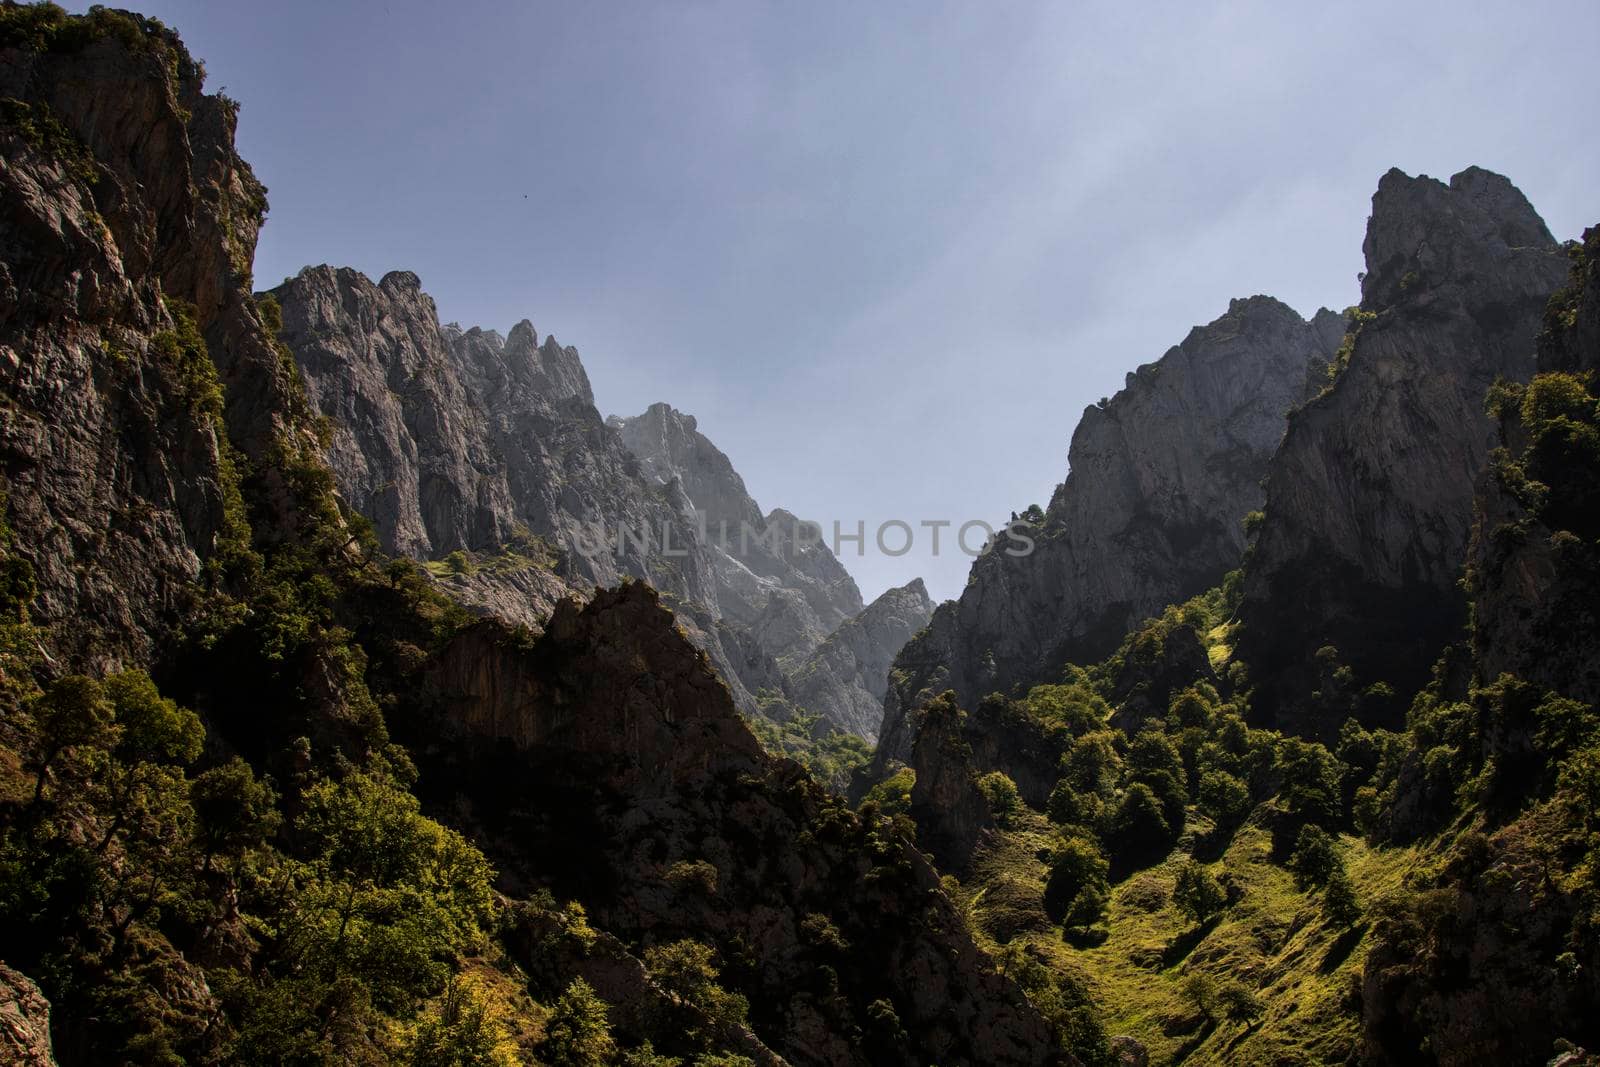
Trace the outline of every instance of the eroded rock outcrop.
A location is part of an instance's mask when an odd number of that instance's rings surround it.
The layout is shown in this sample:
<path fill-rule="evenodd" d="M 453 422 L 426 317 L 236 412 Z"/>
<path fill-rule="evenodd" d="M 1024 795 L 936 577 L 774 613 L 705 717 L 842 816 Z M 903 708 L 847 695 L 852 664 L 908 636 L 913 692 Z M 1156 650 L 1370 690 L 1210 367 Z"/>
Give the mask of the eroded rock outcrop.
<path fill-rule="evenodd" d="M 1483 480 L 1478 498 L 1468 574 L 1475 601 L 1472 634 L 1473 653 L 1483 680 L 1492 681 L 1506 671 L 1586 703 L 1600 703 L 1600 556 L 1595 546 L 1600 533 L 1600 477 L 1580 448 L 1586 433 L 1579 425 L 1544 427 L 1536 446 L 1519 404 L 1507 404 L 1501 414 L 1500 441 L 1504 449 Z M 1587 231 L 1582 246 L 1575 249 L 1569 284 L 1549 303 L 1538 344 L 1537 369 L 1540 374 L 1592 374 L 1600 369 L 1600 226 Z"/>
<path fill-rule="evenodd" d="M 1363 317 L 1346 365 L 1328 390 L 1295 413 L 1268 475 L 1264 521 L 1247 574 L 1238 652 L 1257 684 L 1255 713 L 1292 729 L 1319 732 L 1339 724 L 1308 722 L 1299 703 L 1313 688 L 1315 650 L 1332 644 L 1363 687 L 1383 681 L 1404 695 L 1418 688 L 1444 644 L 1459 635 L 1466 618 L 1466 598 L 1458 583 L 1467 545 L 1474 493 L 1492 445 L 1492 429 L 1483 407 L 1486 390 L 1497 377 L 1525 381 L 1533 371 L 1534 340 L 1546 301 L 1567 272 L 1564 256 L 1527 200 L 1504 177 L 1472 167 L 1445 183 L 1392 170 L 1379 183 L 1364 245 L 1368 269 L 1363 281 Z M 1391 726 L 1403 708 L 1387 709 Z"/>
<path fill-rule="evenodd" d="M 50 1005 L 32 980 L 0 963 L 0 1061 L 18 1067 L 55 1067 L 50 1030 Z"/>
<path fill-rule="evenodd" d="M 654 590 L 636 583 L 558 608 L 544 634 L 526 645 L 490 621 L 463 635 L 444 652 L 431 684 L 456 743 L 430 754 L 423 780 L 474 821 L 510 878 L 527 878 L 579 899 L 600 924 L 626 942 L 654 943 L 697 932 L 731 962 L 723 976 L 750 999 L 752 1029 L 768 1047 L 795 1064 L 1041 1064 L 1059 1061 L 1049 1026 L 973 944 L 927 861 L 880 820 L 866 821 L 816 787 L 796 765 L 762 754 L 704 658 L 681 637 Z M 886 1029 L 874 1000 L 888 1001 L 900 1025 Z M 843 1036 L 854 1027 L 864 1035 L 855 1045 Z"/>
<path fill-rule="evenodd" d="M 1219 582 L 1239 561 L 1245 547 L 1244 516 L 1262 504 L 1261 478 L 1282 436 L 1285 416 L 1335 354 L 1344 329 L 1341 316 L 1323 310 L 1308 323 L 1286 305 L 1265 296 L 1233 301 L 1226 315 L 1193 331 L 1182 344 L 1128 376 L 1125 388 L 1107 402 L 1088 408 L 1073 435 L 1068 480 L 1057 489 L 1044 516 L 1025 530 L 1035 545 L 1028 555 L 1013 555 L 1021 546 L 1004 539 L 979 558 L 960 600 L 939 607 L 927 632 L 907 646 L 896 663 L 897 682 L 887 695 L 877 763 L 908 759 L 912 739 L 905 713 L 936 692 L 951 688 L 968 708 L 986 693 L 1053 679 L 1068 661 L 1091 662 L 1107 654 L 1136 622 Z"/>
<path fill-rule="evenodd" d="M 494 331 L 440 326 L 434 304 L 412 272 L 392 272 L 376 283 L 349 268 L 307 268 L 271 292 L 283 310 L 282 340 L 295 355 L 315 409 L 332 422 L 328 458 L 345 500 L 373 522 L 385 549 L 431 561 L 461 549 L 495 556 L 531 533 L 555 546 L 562 575 L 582 582 L 612 584 L 626 576 L 645 578 L 667 592 L 703 602 L 711 599 L 710 577 L 676 502 L 642 478 L 637 462 L 601 421 L 577 352 L 548 336 L 542 344 L 526 319 L 503 338 Z M 663 539 L 692 550 L 679 559 L 662 553 Z"/>
<path fill-rule="evenodd" d="M 659 402 L 634 418 L 612 417 L 609 422 L 654 480 L 664 485 L 677 481 L 697 517 L 717 578 L 717 605 L 723 616 L 753 632 L 764 648 L 781 663 L 793 669 L 846 619 L 863 610 L 859 589 L 813 527 L 808 530 L 798 517 L 779 508 L 764 516 L 726 455 L 698 430 L 696 419 Z"/>
<path fill-rule="evenodd" d="M 843 623 L 815 649 L 794 676 L 791 685 L 792 702 L 850 732 L 871 740 L 877 738 L 890 669 L 899 650 L 930 621 L 934 607 L 920 578 L 904 586 L 887 590 L 857 615 Z"/>
<path fill-rule="evenodd" d="M 111 15 L 136 28 L 137 48 L 112 33 L 86 33 L 70 47 L 37 50 L 21 40 L 0 45 L 0 202 L 0 383 L 7 401 L 0 415 L 0 474 L 7 488 L 7 519 L 38 586 L 33 616 L 52 630 L 59 652 L 106 664 L 143 656 L 183 614 L 203 565 L 227 535 L 226 496 L 239 471 L 224 459 L 228 437 L 264 483 L 282 476 L 272 459 L 296 444 L 291 428 L 296 382 L 270 345 L 249 290 L 249 268 L 266 192 L 233 149 L 234 105 L 203 92 L 203 72 L 169 30 L 133 16 Z"/>

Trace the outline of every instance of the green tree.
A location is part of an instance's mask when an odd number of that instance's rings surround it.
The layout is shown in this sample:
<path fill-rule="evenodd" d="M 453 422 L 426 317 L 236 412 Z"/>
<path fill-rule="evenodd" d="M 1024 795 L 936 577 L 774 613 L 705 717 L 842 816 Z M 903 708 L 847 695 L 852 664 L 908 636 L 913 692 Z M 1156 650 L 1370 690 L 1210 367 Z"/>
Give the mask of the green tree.
<path fill-rule="evenodd" d="M 103 693 L 112 705 L 117 728 L 114 742 L 96 782 L 96 799 L 104 820 L 98 850 L 103 852 L 123 827 L 156 811 L 183 804 L 177 797 L 163 794 L 183 789 L 182 774 L 174 775 L 171 768 L 188 764 L 198 757 L 205 733 L 197 714 L 160 695 L 152 680 L 143 671 L 130 671 L 111 676 L 103 684 Z"/>
<path fill-rule="evenodd" d="M 321 780 L 306 790 L 294 829 L 309 855 L 305 859 L 286 861 L 273 879 L 283 892 L 276 940 L 293 968 L 334 984 L 347 975 L 369 988 L 374 1006 L 383 1011 L 406 1010 L 416 997 L 440 990 L 448 971 L 446 959 L 478 948 L 493 914 L 492 871 L 483 856 L 456 833 L 420 815 L 416 798 L 398 786 L 385 768 L 349 772 L 342 781 Z"/>
<path fill-rule="evenodd" d="M 713 949 L 690 938 L 647 948 L 643 960 L 646 968 L 661 986 L 680 1001 L 699 1009 L 716 1022 L 726 1024 L 742 1022 L 749 1008 L 742 996 L 724 990 L 718 983 L 720 975 Z"/>
<path fill-rule="evenodd" d="M 1222 1015 L 1230 1021 L 1251 1025 L 1263 1015 L 1264 1007 L 1257 993 L 1238 981 L 1229 981 L 1222 984 L 1217 991 L 1217 1004 Z"/>
<path fill-rule="evenodd" d="M 190 795 L 195 814 L 197 837 L 206 871 L 210 869 L 216 856 L 234 857 L 261 845 L 277 831 L 280 820 L 276 807 L 277 796 L 269 782 L 257 779 L 248 763 L 236 756 L 225 763 L 200 774 L 190 783 Z"/>
<path fill-rule="evenodd" d="M 1218 985 L 1214 978 L 1205 972 L 1195 971 L 1186 975 L 1180 984 L 1179 993 L 1187 1001 L 1207 1020 L 1216 1021 L 1219 1012 Z"/>
<path fill-rule="evenodd" d="M 56 680 L 45 692 L 31 702 L 29 709 L 33 726 L 27 761 L 36 775 L 33 803 L 37 805 L 42 799 L 46 783 L 63 758 L 79 748 L 107 747 L 115 738 L 115 708 L 98 682 L 83 675 L 69 675 Z"/>
<path fill-rule="evenodd" d="M 1303 889 L 1327 884 L 1336 871 L 1342 871 L 1343 863 L 1333 838 L 1318 826 L 1308 824 L 1301 829 L 1294 852 L 1289 859 L 1289 868 L 1295 873 L 1297 884 Z"/>
<path fill-rule="evenodd" d="M 1086 684 L 1047 684 L 1033 687 L 1021 701 L 1024 707 L 1034 716 L 1046 722 L 1060 724 L 1076 735 L 1080 736 L 1104 729 L 1111 710 L 1102 697 Z"/>
<path fill-rule="evenodd" d="M 204 729 L 196 713 L 180 707 L 173 700 L 163 697 L 147 674 L 135 670 L 112 675 L 103 684 L 103 692 L 113 705 L 115 721 L 121 729 L 112 753 L 126 763 L 156 762 L 186 765 L 198 758 L 204 739 Z"/>
<path fill-rule="evenodd" d="M 615 1043 L 611 1035 L 607 1007 L 588 983 L 581 978 L 574 978 L 557 1001 L 547 1026 L 542 1051 L 554 1067 L 601 1067 L 611 1061 L 615 1054 Z"/>
<path fill-rule="evenodd" d="M 456 975 L 448 982 L 442 995 L 422 1016 L 414 1027 L 402 1059 L 410 1067 L 514 1067 L 519 1062 L 509 1038 L 507 1022 L 508 1006 L 478 979 Z M 601 1003 L 601 1022 L 605 1020 L 604 1007 Z"/>
<path fill-rule="evenodd" d="M 1341 865 L 1334 869 L 1329 878 L 1324 893 L 1323 906 L 1328 919 L 1337 926 L 1347 928 L 1355 925 L 1361 918 L 1362 910 L 1350 879 L 1343 866 Z"/>
<path fill-rule="evenodd" d="M 1001 825 L 1005 825 L 1010 816 L 1016 812 L 1021 804 L 1019 793 L 1013 780 L 1001 771 L 993 771 L 980 777 L 977 782 L 977 787 L 985 799 L 990 811 Z"/>
<path fill-rule="evenodd" d="M 1295 738 L 1284 738 L 1278 744 L 1278 769 L 1282 783 L 1278 797 L 1296 827 L 1309 823 L 1332 829 L 1338 824 L 1342 808 L 1341 764 L 1322 744 Z"/>
<path fill-rule="evenodd" d="M 1108 863 L 1094 844 L 1079 837 L 1069 837 L 1058 842 L 1052 850 L 1051 864 L 1044 892 L 1044 906 L 1051 919 L 1069 926 L 1088 926 L 1099 920 L 1106 898 Z"/>
<path fill-rule="evenodd" d="M 1238 824 L 1250 810 L 1251 798 L 1249 789 L 1245 782 L 1235 776 L 1224 771 L 1215 770 L 1202 773 L 1198 795 L 1199 808 L 1210 816 L 1219 826 L 1232 827 Z"/>
<path fill-rule="evenodd" d="M 1192 860 L 1185 860 L 1178 868 L 1172 900 L 1182 912 L 1195 923 L 1203 923 L 1224 908 L 1227 902 L 1226 892 L 1216 878 L 1202 865 Z"/>
<path fill-rule="evenodd" d="M 1077 738 L 1062 759 L 1063 777 L 1077 793 L 1110 794 L 1121 772 L 1122 762 L 1116 751 L 1113 739 L 1114 735 L 1109 731 L 1098 731 Z"/>
<path fill-rule="evenodd" d="M 1161 803 L 1149 786 L 1141 782 L 1134 782 L 1125 792 L 1112 817 L 1111 835 L 1116 853 L 1136 857 L 1147 856 L 1163 848 L 1170 839 L 1170 829 L 1162 811 Z"/>

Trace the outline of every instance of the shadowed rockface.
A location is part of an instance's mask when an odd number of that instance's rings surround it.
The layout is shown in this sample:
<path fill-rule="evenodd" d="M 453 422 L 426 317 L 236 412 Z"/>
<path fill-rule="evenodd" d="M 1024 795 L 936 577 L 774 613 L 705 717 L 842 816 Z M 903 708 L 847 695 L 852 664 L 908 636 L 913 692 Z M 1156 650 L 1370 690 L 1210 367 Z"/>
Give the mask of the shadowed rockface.
<path fill-rule="evenodd" d="M 1404 695 L 1423 683 L 1443 644 L 1462 636 L 1467 600 L 1459 584 L 1470 529 L 1473 497 L 1492 444 L 1492 427 L 1483 409 L 1486 391 L 1497 376 L 1524 382 L 1534 370 L 1534 342 L 1546 301 L 1566 275 L 1566 259 L 1527 200 L 1504 177 L 1471 167 L 1445 183 L 1392 170 L 1380 181 L 1366 231 L 1362 311 L 1374 317 L 1360 325 L 1346 365 L 1328 391 L 1295 414 L 1268 474 L 1264 521 L 1247 572 L 1238 653 L 1258 683 L 1254 713 L 1291 729 L 1322 734 L 1340 725 L 1307 721 L 1299 705 L 1315 686 L 1315 651 L 1331 644 L 1362 687 L 1383 681 Z M 1388 725 L 1396 725 L 1403 704 L 1386 708 Z"/>

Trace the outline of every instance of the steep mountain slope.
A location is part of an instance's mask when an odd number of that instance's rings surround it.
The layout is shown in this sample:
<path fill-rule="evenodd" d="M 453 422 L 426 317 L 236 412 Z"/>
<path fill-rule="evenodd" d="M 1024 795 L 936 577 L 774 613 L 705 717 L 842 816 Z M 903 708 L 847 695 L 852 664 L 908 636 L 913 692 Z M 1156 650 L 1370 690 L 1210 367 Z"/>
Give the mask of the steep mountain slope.
<path fill-rule="evenodd" d="M 333 424 L 328 457 L 345 499 L 373 522 L 385 549 L 420 559 L 439 559 L 458 549 L 494 554 L 531 532 L 560 549 L 566 575 L 607 585 L 627 575 L 648 579 L 665 591 L 703 603 L 713 595 L 701 553 L 668 562 L 660 552 L 663 530 L 675 544 L 693 547 L 691 531 L 669 497 L 650 489 L 629 453 L 604 430 L 575 350 L 560 347 L 551 336 L 540 346 L 532 326 L 524 320 L 504 339 L 494 332 L 440 327 L 433 302 L 410 272 L 392 272 L 375 284 L 353 269 L 308 268 L 270 293 L 283 310 L 282 340 L 296 356 L 313 406 Z M 647 543 L 617 535 L 618 528 L 648 536 Z"/>
<path fill-rule="evenodd" d="M 937 609 L 930 630 L 903 651 L 896 664 L 898 679 L 887 696 L 877 764 L 909 758 L 911 739 L 904 716 L 927 696 L 949 688 L 968 706 L 986 693 L 1056 678 L 1067 661 L 1094 661 L 1112 650 L 1130 626 L 1214 584 L 1238 563 L 1245 547 L 1244 516 L 1262 504 L 1261 478 L 1281 438 L 1286 413 L 1299 402 L 1335 353 L 1343 328 L 1341 316 L 1323 310 L 1310 322 L 1270 297 L 1234 300 L 1225 316 L 1192 331 L 1182 344 L 1128 376 L 1124 389 L 1101 406 L 1087 408 L 1072 438 L 1067 479 L 1056 491 L 1044 516 L 1027 531 L 1036 543 L 1030 555 L 1013 556 L 1007 546 L 980 556 L 960 600 Z"/>
<path fill-rule="evenodd" d="M 1472 633 L 1473 651 L 1487 679 L 1508 671 L 1591 704 L 1600 701 L 1600 571 L 1593 551 L 1597 498 L 1595 484 L 1573 484 L 1583 464 L 1571 454 L 1585 442 L 1581 426 L 1581 395 L 1578 379 L 1551 377 L 1533 396 L 1500 396 L 1492 402 L 1500 421 L 1500 440 L 1509 452 L 1496 455 L 1480 489 L 1467 577 L 1476 602 Z M 1570 282 L 1549 304 L 1538 344 L 1538 372 L 1545 375 L 1579 376 L 1600 373 L 1600 229 L 1590 229 L 1577 251 Z M 1554 481 L 1563 499 L 1549 501 Z M 1526 453 L 1531 462 L 1517 463 L 1513 456 Z"/>
<path fill-rule="evenodd" d="M 821 642 L 792 677 L 792 702 L 863 738 L 875 739 L 882 719 L 883 702 L 894 657 L 905 644 L 929 623 L 935 608 L 920 578 L 904 586 L 887 590 L 858 614 L 844 622 Z"/>
<path fill-rule="evenodd" d="M 794 667 L 845 620 L 863 609 L 860 593 L 852 578 L 824 544 L 814 527 L 808 532 L 794 515 L 779 508 L 764 517 L 726 456 L 698 430 L 695 418 L 658 403 L 634 418 L 613 417 L 608 421 L 658 484 L 678 482 L 699 519 L 717 578 L 717 605 L 725 617 L 747 628 L 781 664 Z"/>
<path fill-rule="evenodd" d="M 238 488 L 222 427 L 250 461 L 298 445 L 284 432 L 296 385 L 263 332 L 249 290 L 249 255 L 265 209 L 264 190 L 232 148 L 235 113 L 230 101 L 201 94 L 199 69 L 176 46 L 157 24 L 106 17 L 103 37 L 88 32 L 77 50 L 39 50 L 27 27 L 8 25 L 0 43 L 0 130 L 7 162 L 0 179 L 5 212 L 0 227 L 0 366 L 8 403 L 0 420 L 0 471 L 10 488 L 10 522 L 38 589 L 33 612 L 50 630 L 61 651 L 105 664 L 144 655 L 179 618 L 204 567 L 230 536 L 229 494 Z M 263 462 L 259 478 L 274 482 L 280 474 Z"/>
<path fill-rule="evenodd" d="M 1491 446 L 1491 426 L 1482 409 L 1485 392 L 1497 376 L 1524 382 L 1533 371 L 1533 342 L 1546 301 L 1565 275 L 1565 258 L 1528 202 L 1504 177 L 1471 167 L 1448 184 L 1391 170 L 1379 183 L 1363 247 L 1368 267 L 1354 344 L 1330 391 L 1295 413 L 1268 473 L 1264 521 L 1247 574 L 1238 653 L 1260 683 L 1254 712 L 1298 730 L 1336 729 L 1338 724 L 1307 721 L 1297 702 L 1315 688 L 1315 650 L 1331 644 L 1363 688 L 1381 682 L 1405 695 L 1426 681 L 1428 666 L 1466 622 L 1465 598 L 1458 584 L 1467 544 L 1473 495 Z M 1386 708 L 1385 722 L 1396 723 L 1403 703 Z"/>
<path fill-rule="evenodd" d="M 931 870 L 883 816 L 854 814 L 756 745 L 710 666 L 642 583 L 556 606 L 543 635 L 470 618 L 405 558 L 392 558 L 337 497 L 329 430 L 305 397 L 290 353 L 276 342 L 277 302 L 251 297 L 247 269 L 266 199 L 232 149 L 233 104 L 202 92 L 202 72 L 170 30 L 137 15 L 1 5 L 0 323 L 5 352 L 5 523 L 0 524 L 0 941 L 6 964 L 41 986 L 60 1063 L 596 1062 L 661 1056 L 717 1062 L 873 1064 L 1071 1062 L 1053 1026 L 973 943 Z M 478 479 L 470 449 L 381 405 L 377 382 L 432 373 L 393 320 L 370 319 L 372 345 L 341 332 L 363 374 L 364 433 L 404 432 Z M 425 468 L 389 536 L 464 536 L 482 516 L 430 490 Z M 541 349 L 535 386 L 556 405 L 586 405 L 573 361 Z M 551 455 L 601 425 L 590 407 L 552 430 Z M 406 278 L 364 289 L 353 277 L 339 300 L 391 300 Z M 344 472 L 379 494 L 368 448 Z M 9 978 L 32 1019 L 44 1008 Z"/>
<path fill-rule="evenodd" d="M 468 734 L 423 766 L 430 788 L 472 816 L 507 873 L 544 881 L 555 867 L 554 889 L 579 895 L 594 919 L 629 942 L 654 943 L 707 934 L 727 964 L 723 979 L 750 999 L 752 1027 L 791 1064 L 1046 1063 L 1054 1058 L 1050 1033 L 1017 988 L 975 954 L 926 860 L 878 820 L 862 819 L 813 785 L 795 765 L 767 758 L 736 714 L 708 664 L 690 653 L 651 589 L 632 584 L 600 594 L 584 609 L 564 601 L 539 639 L 523 650 L 503 628 L 487 622 L 457 637 L 429 673 L 445 728 Z M 864 1035 L 858 1049 L 842 1036 L 854 1030 Z"/>

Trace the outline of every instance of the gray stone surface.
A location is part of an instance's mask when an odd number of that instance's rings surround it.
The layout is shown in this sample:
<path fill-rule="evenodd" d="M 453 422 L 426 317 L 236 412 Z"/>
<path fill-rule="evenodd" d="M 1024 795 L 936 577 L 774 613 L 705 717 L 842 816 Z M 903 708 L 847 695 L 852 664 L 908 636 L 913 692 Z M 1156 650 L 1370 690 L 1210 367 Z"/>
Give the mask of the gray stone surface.
<path fill-rule="evenodd" d="M 1101 659 L 1137 622 L 1214 585 L 1239 562 L 1245 547 L 1243 516 L 1262 505 L 1261 479 L 1282 437 L 1286 415 L 1325 372 L 1343 334 L 1343 316 L 1322 310 L 1309 323 L 1280 301 L 1258 296 L 1231 302 L 1227 314 L 1192 333 L 1157 362 L 1138 367 L 1115 397 L 1086 409 L 1071 439 L 1069 475 L 1057 489 L 1041 522 L 1027 529 L 1035 545 L 1030 555 L 1008 555 L 1009 541 L 979 557 L 960 600 L 939 606 L 928 632 L 905 648 L 896 663 L 897 682 L 887 693 L 876 767 L 909 759 L 912 742 L 905 713 L 937 692 L 952 688 L 969 708 L 985 693 L 1056 679 L 1063 664 Z"/>
<path fill-rule="evenodd" d="M 1268 475 L 1264 521 L 1248 572 L 1237 653 L 1258 681 L 1255 712 L 1288 728 L 1313 732 L 1336 730 L 1339 724 L 1302 721 L 1301 700 L 1313 687 L 1315 650 L 1333 644 L 1361 687 L 1383 680 L 1405 694 L 1424 682 L 1443 645 L 1464 635 L 1467 602 L 1459 583 L 1470 529 L 1474 493 L 1494 440 L 1483 399 L 1496 377 L 1525 381 L 1534 370 L 1534 339 L 1546 301 L 1565 276 L 1568 262 L 1527 200 L 1504 177 L 1472 167 L 1445 183 L 1392 170 L 1380 182 L 1367 228 L 1362 308 L 1377 315 L 1360 329 L 1348 364 L 1331 389 L 1294 414 Z M 1388 725 L 1397 725 L 1404 708 L 1388 708 Z"/>

